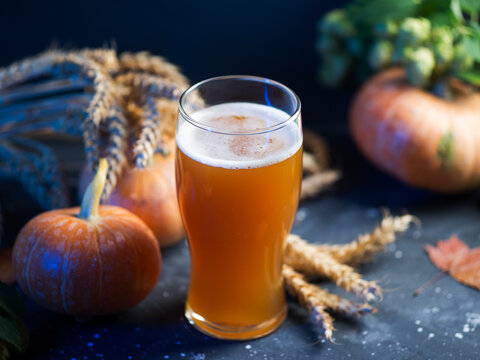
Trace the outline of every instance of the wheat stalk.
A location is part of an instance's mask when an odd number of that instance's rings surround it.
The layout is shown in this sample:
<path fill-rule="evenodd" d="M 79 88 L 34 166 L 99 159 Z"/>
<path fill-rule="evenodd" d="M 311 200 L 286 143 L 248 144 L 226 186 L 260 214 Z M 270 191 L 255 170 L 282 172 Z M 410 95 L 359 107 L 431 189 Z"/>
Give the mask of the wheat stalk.
<path fill-rule="evenodd" d="M 0 69 L 0 90 L 5 89 L 17 84 L 25 82 L 29 80 L 35 79 L 43 75 L 47 75 L 52 73 L 54 69 L 54 59 L 58 56 L 59 52 L 55 50 L 49 50 L 32 57 L 31 57 L 15 62 L 8 66 Z"/>
<path fill-rule="evenodd" d="M 68 203 L 65 187 L 62 182 L 61 177 L 57 176 L 50 177 L 49 171 L 56 172 L 55 168 L 48 167 L 48 164 L 57 163 L 55 155 L 47 147 L 32 141 L 28 143 L 29 147 L 35 147 L 39 150 L 41 154 L 27 153 L 19 151 L 18 146 L 22 144 L 25 145 L 26 139 L 17 139 L 11 138 L 9 142 L 3 140 L 0 144 L 0 171 L 8 175 L 16 178 L 23 184 L 25 188 L 39 203 L 45 209 L 59 208 L 66 207 Z"/>
<path fill-rule="evenodd" d="M 93 98 L 87 109 L 87 116 L 83 124 L 84 139 L 87 163 L 93 171 L 99 156 L 98 147 L 99 149 L 99 127 L 103 119 L 105 119 L 110 108 L 120 99 L 120 95 L 113 81 L 107 71 L 98 63 L 90 58 L 78 53 L 74 52 L 72 53 L 65 53 L 58 57 L 57 62 L 64 65 L 63 72 L 68 73 L 72 70 L 67 67 L 72 64 L 79 67 L 82 74 L 93 82 L 94 94 Z"/>
<path fill-rule="evenodd" d="M 322 325 L 324 330 L 324 334 L 327 339 L 332 340 L 333 333 L 334 329 L 332 316 L 326 312 L 326 307 L 325 305 L 318 296 L 314 285 L 310 284 L 305 280 L 303 275 L 297 272 L 289 265 L 283 265 L 282 272 L 286 288 L 289 294 L 298 300 L 298 302 L 308 310 L 314 322 Z"/>
<path fill-rule="evenodd" d="M 336 260 L 342 263 L 356 265 L 370 261 L 375 254 L 384 250 L 387 244 L 394 242 L 396 234 L 405 232 L 409 227 L 412 222 L 418 223 L 418 219 L 411 215 L 407 215 L 394 217 L 387 214 L 382 220 L 380 225 L 375 228 L 373 232 L 361 235 L 356 240 L 344 245 L 322 245 L 316 246 L 315 252 L 328 253 Z"/>
<path fill-rule="evenodd" d="M 135 53 L 125 52 L 121 54 L 119 59 L 120 63 L 120 71 L 129 71 L 145 73 L 169 80 L 177 84 L 181 87 L 188 87 L 188 81 L 185 76 L 182 75 L 178 69 L 178 67 L 166 61 L 163 57 L 151 55 L 149 52 L 139 52 Z"/>
<path fill-rule="evenodd" d="M 338 286 L 352 292 L 356 295 L 362 297 L 368 301 L 374 300 L 381 297 L 381 288 L 373 281 L 369 281 L 363 280 L 359 274 L 355 272 L 353 268 L 339 262 L 324 252 L 316 251 L 315 245 L 308 244 L 307 242 L 296 235 L 290 234 L 287 238 L 284 254 L 284 260 L 285 264 L 292 266 L 294 269 L 308 275 L 322 276 L 330 279 L 335 282 Z"/>
<path fill-rule="evenodd" d="M 108 136 L 105 154 L 109 167 L 102 197 L 104 199 L 108 198 L 115 187 L 121 174 L 127 163 L 126 153 L 127 147 L 128 122 L 121 106 L 117 105 L 110 109 L 107 117 L 104 122 L 104 126 Z"/>
<path fill-rule="evenodd" d="M 326 170 L 319 172 L 315 173 L 308 176 L 303 179 L 302 182 L 300 197 L 301 200 L 305 200 L 313 197 L 333 185 L 341 176 L 340 171 L 334 170 Z"/>

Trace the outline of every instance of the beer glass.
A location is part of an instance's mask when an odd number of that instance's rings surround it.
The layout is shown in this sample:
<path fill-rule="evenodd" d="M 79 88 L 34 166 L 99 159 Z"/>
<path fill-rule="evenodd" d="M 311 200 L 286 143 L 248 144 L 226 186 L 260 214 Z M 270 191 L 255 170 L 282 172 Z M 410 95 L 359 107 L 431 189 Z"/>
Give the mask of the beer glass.
<path fill-rule="evenodd" d="M 276 329 L 287 315 L 282 275 L 283 247 L 292 225 L 298 204 L 302 172 L 302 134 L 299 98 L 283 84 L 268 79 L 250 76 L 225 76 L 206 80 L 191 87 L 180 98 L 176 135 L 176 181 L 178 201 L 188 240 L 191 259 L 191 277 L 185 314 L 190 323 L 202 332 L 215 337 L 227 339 L 250 339 L 265 335 Z"/>

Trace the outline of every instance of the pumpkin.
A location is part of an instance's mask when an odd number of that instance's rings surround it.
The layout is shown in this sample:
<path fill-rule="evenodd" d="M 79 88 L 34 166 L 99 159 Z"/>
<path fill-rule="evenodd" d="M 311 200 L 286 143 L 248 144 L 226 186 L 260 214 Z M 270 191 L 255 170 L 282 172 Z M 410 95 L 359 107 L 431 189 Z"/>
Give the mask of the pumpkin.
<path fill-rule="evenodd" d="M 161 268 L 161 257 L 159 247 L 154 235 L 147 225 L 139 218 L 127 210 L 119 207 L 103 205 L 99 206 L 100 197 L 104 186 L 108 164 L 105 159 L 101 159 L 97 174 L 85 192 L 81 207 L 49 211 L 41 214 L 30 220 L 20 232 L 14 245 L 13 256 L 13 265 L 18 283 L 23 291 L 38 303 L 51 310 L 81 318 L 119 312 L 127 309 L 137 304 L 149 294 L 157 282 Z"/>
<path fill-rule="evenodd" d="M 137 168 L 133 166 L 124 171 L 111 195 L 106 199 L 105 203 L 125 208 L 132 212 L 139 217 L 148 225 L 155 235 L 161 247 L 173 245 L 183 239 L 185 235 L 183 224 L 179 210 L 176 196 L 174 151 L 164 154 L 155 154 L 153 161 L 145 168 Z M 91 176 L 87 171 L 83 171 L 79 187 L 81 189 Z M 175 149 L 174 141 L 169 141 L 165 149 Z"/>
<path fill-rule="evenodd" d="M 156 154 L 153 161 L 150 165 L 143 169 L 132 167 L 126 170 L 122 175 L 117 185 L 106 203 L 123 207 L 131 211 L 139 217 L 151 228 L 157 239 L 161 247 L 169 246 L 183 239 L 185 235 L 182 221 L 179 210 L 176 196 L 174 155 L 173 151 L 168 154 Z"/>
<path fill-rule="evenodd" d="M 466 191 L 480 186 L 480 94 L 475 93 L 459 96 L 452 100 L 443 99 L 425 91 L 407 84 L 404 69 L 392 68 L 378 74 L 365 83 L 355 98 L 350 110 L 349 123 L 351 134 L 358 147 L 368 159 L 380 168 L 408 184 L 417 187 L 433 191 L 449 193 Z"/>

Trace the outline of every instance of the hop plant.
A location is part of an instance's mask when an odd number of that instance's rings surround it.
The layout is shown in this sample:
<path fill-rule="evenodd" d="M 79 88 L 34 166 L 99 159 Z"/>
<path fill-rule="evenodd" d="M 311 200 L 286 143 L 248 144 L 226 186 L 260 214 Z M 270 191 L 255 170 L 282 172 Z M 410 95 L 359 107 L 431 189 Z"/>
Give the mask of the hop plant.
<path fill-rule="evenodd" d="M 451 66 L 451 71 L 456 72 L 464 71 L 472 67 L 474 60 L 471 54 L 466 51 L 464 43 L 460 43 L 454 46 L 454 57 Z"/>
<path fill-rule="evenodd" d="M 480 28 L 478 21 L 480 14 L 480 1 L 456 0 L 435 1 L 427 0 L 353 0 L 342 9 L 336 9 L 326 14 L 318 25 L 319 39 L 317 50 L 321 58 L 320 80 L 330 86 L 338 86 L 345 80 L 348 73 L 354 78 L 364 80 L 371 73 L 390 66 L 402 66 L 406 71 L 408 82 L 412 85 L 422 87 L 435 92 L 435 88 L 454 85 L 449 79 L 455 77 L 472 86 L 480 87 Z M 454 94 L 446 89 L 443 94 Z"/>
<path fill-rule="evenodd" d="M 325 17 L 320 23 L 320 32 L 328 34 L 338 37 L 343 38 L 353 35 L 354 31 L 354 27 L 348 17 L 346 11 L 340 9 L 329 12 Z"/>
<path fill-rule="evenodd" d="M 351 58 L 348 54 L 344 53 L 337 53 L 332 55 L 325 59 L 325 63 L 323 65 L 320 69 L 319 76 L 321 82 L 328 86 L 333 87 L 340 85 L 343 81 L 348 73 L 351 63 Z"/>
<path fill-rule="evenodd" d="M 393 46 L 390 41 L 385 40 L 381 40 L 373 44 L 369 54 L 368 60 L 370 65 L 373 69 L 379 69 L 384 67 L 391 63 L 393 52 Z"/>
<path fill-rule="evenodd" d="M 398 26 L 395 22 L 391 21 L 385 21 L 377 23 L 376 23 L 373 28 L 373 35 L 379 39 L 389 39 L 393 37 L 398 34 Z"/>
<path fill-rule="evenodd" d="M 407 62 L 407 69 L 406 67 L 408 81 L 412 84 L 419 87 L 425 87 L 429 85 L 430 77 L 432 73 L 435 66 L 435 59 L 432 50 L 426 47 L 420 47 L 409 54 Z"/>
<path fill-rule="evenodd" d="M 322 54 L 326 54 L 333 53 L 337 51 L 341 48 L 339 41 L 336 38 L 331 35 L 327 33 L 321 35 L 317 41 L 316 45 L 316 49 L 318 53 Z"/>
<path fill-rule="evenodd" d="M 430 36 L 431 27 L 430 20 L 423 18 L 406 18 L 401 24 L 399 29 L 398 36 L 399 41 L 404 44 L 413 46 L 418 45 L 428 40 Z"/>

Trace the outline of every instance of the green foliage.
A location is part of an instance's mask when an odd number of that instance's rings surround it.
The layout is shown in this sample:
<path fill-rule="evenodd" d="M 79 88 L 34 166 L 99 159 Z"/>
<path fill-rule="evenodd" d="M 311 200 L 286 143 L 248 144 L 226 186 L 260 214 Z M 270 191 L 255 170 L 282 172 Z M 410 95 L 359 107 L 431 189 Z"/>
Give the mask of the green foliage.
<path fill-rule="evenodd" d="M 417 0 L 353 0 L 346 8 L 347 11 L 350 18 L 356 23 L 368 26 L 373 26 L 380 22 L 393 21 L 400 20 L 409 16 L 413 16 L 417 13 L 421 2 Z"/>
<path fill-rule="evenodd" d="M 341 84 L 347 75 L 351 64 L 351 58 L 348 54 L 344 53 L 336 53 L 326 58 L 324 63 L 320 70 L 319 75 L 318 75 L 321 82 L 330 87 L 335 87 Z"/>
<path fill-rule="evenodd" d="M 373 26 L 373 30 L 374 36 L 378 38 L 379 39 L 389 39 L 398 34 L 398 26 L 395 22 L 391 21 L 384 21 L 376 23 Z"/>
<path fill-rule="evenodd" d="M 393 54 L 393 46 L 390 41 L 385 40 L 381 40 L 373 44 L 369 54 L 368 60 L 370 65 L 373 69 L 380 69 L 386 66 L 391 63 L 391 59 Z"/>
<path fill-rule="evenodd" d="M 420 47 L 420 48 L 413 50 L 408 56 L 406 68 L 408 81 L 412 84 L 419 87 L 425 87 L 429 85 L 431 75 L 435 66 L 435 61 L 433 52 L 429 48 L 425 47 Z"/>
<path fill-rule="evenodd" d="M 400 25 L 400 29 L 398 35 L 398 40 L 403 44 L 413 46 L 419 45 L 428 40 L 429 36 L 430 38 L 431 25 L 429 20 L 425 18 L 414 18 L 410 17 L 403 20 Z"/>
<path fill-rule="evenodd" d="M 326 15 L 319 23 L 319 38 L 316 48 L 322 59 L 322 64 L 319 72 L 321 81 L 331 86 L 338 86 L 351 74 L 366 76 L 385 67 L 396 65 L 405 67 L 410 84 L 422 87 L 434 87 L 436 83 L 453 76 L 475 86 L 479 86 L 480 68 L 480 27 L 478 23 L 480 8 L 480 0 L 352 0 L 345 8 L 334 10 Z"/>
<path fill-rule="evenodd" d="M 7 359 L 9 355 L 9 350 L 12 349 L 21 353 L 25 352 L 29 341 L 28 330 L 22 320 L 25 312 L 22 299 L 15 289 L 0 282 L 0 360 Z"/>
<path fill-rule="evenodd" d="M 480 72 L 469 71 L 465 71 L 457 74 L 457 75 L 460 79 L 464 81 L 480 87 Z"/>

